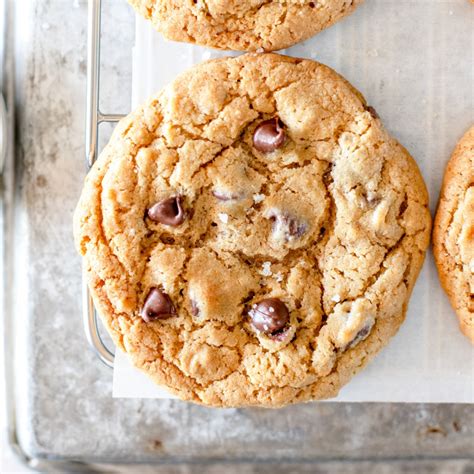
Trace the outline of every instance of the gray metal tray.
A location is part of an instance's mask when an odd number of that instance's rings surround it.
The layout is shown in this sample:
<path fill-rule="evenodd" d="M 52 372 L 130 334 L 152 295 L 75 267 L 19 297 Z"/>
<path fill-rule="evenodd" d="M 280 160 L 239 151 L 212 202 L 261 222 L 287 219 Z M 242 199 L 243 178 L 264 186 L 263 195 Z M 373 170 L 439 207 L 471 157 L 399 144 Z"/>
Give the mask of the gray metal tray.
<path fill-rule="evenodd" d="M 162 470 L 173 472 L 197 472 L 189 465 L 218 463 L 217 472 L 286 472 L 290 471 L 323 472 L 330 469 L 335 472 L 380 472 L 381 465 L 389 461 L 394 468 L 403 470 L 415 465 L 415 472 L 455 472 L 471 472 L 474 447 L 474 414 L 471 405 L 358 404 L 325 403 L 301 405 L 275 411 L 259 409 L 210 409 L 170 400 L 135 400 L 113 399 L 111 395 L 112 373 L 89 348 L 81 323 L 81 279 L 80 260 L 73 249 L 71 220 L 86 168 L 84 162 L 84 123 L 86 96 L 86 63 L 87 5 L 85 1 L 59 0 L 32 0 L 17 8 L 17 26 L 16 35 L 18 128 L 15 183 L 4 187 L 5 224 L 4 283 L 10 443 L 27 464 L 42 471 L 116 472 L 121 464 L 169 465 Z M 102 88 L 102 109 L 118 113 L 129 111 L 131 46 L 133 42 L 133 15 L 124 0 L 103 1 Z M 3 181 L 12 184 L 13 168 L 10 162 Z M 355 467 L 348 466 L 350 460 L 365 461 Z M 136 472 L 145 472 L 143 466 L 135 466 Z M 313 466 L 325 461 L 325 468 Z M 101 136 L 105 140 L 109 128 Z"/>

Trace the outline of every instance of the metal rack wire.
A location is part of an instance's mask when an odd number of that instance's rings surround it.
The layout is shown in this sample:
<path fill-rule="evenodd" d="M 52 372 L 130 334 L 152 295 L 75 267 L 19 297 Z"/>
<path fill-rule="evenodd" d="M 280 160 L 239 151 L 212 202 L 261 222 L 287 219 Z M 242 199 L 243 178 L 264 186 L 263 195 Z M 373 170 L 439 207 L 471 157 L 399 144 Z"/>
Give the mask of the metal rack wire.
<path fill-rule="evenodd" d="M 87 83 L 86 133 L 86 161 L 89 168 L 94 164 L 98 155 L 98 146 L 99 126 L 103 123 L 116 123 L 124 116 L 119 114 L 105 114 L 101 112 L 99 107 L 100 91 L 100 62 L 101 40 L 101 20 L 102 0 L 88 0 L 88 12 Z M 83 323 L 87 341 L 101 361 L 109 367 L 113 367 L 114 361 L 114 354 L 105 344 L 99 332 L 97 313 L 85 278 L 83 276 Z"/>
<path fill-rule="evenodd" d="M 7 110 L 4 95 L 4 67 L 6 68 L 5 60 L 6 52 L 5 44 L 6 42 L 6 15 L 7 17 L 6 3 L 0 0 L 0 75 L 0 175 L 2 174 L 6 158 L 7 148 L 7 140 L 8 136 L 7 131 Z"/>

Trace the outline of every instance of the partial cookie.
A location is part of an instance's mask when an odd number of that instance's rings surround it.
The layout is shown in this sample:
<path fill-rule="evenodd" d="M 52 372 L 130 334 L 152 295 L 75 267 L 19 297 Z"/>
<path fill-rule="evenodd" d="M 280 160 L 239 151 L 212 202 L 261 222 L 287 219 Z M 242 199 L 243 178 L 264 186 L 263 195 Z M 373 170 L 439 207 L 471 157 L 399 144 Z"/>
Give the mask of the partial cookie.
<path fill-rule="evenodd" d="M 152 22 L 156 29 L 169 39 L 203 45 L 220 49 L 250 51 L 262 50 L 271 51 L 289 47 L 312 36 L 335 23 L 343 17 L 353 12 L 363 0 L 321 0 L 317 1 L 297 0 L 284 1 L 250 0 L 128 0 L 131 5 L 143 16 Z"/>
<path fill-rule="evenodd" d="M 404 319 L 409 297 L 423 261 L 430 230 L 427 193 L 416 164 L 403 147 L 388 135 L 372 108 L 367 106 L 362 96 L 334 71 L 315 62 L 270 54 L 251 54 L 204 63 L 186 72 L 118 125 L 110 142 L 87 177 L 75 217 L 75 236 L 78 250 L 83 256 L 94 301 L 117 345 L 129 354 L 136 366 L 183 399 L 215 406 L 280 406 L 290 403 L 331 397 L 391 339 Z"/>
<path fill-rule="evenodd" d="M 461 329 L 466 336 L 474 343 L 474 125 L 464 136 L 455 149 L 447 166 L 435 221 L 433 237 L 434 253 L 441 282 L 450 299 L 452 305 L 458 316 Z"/>

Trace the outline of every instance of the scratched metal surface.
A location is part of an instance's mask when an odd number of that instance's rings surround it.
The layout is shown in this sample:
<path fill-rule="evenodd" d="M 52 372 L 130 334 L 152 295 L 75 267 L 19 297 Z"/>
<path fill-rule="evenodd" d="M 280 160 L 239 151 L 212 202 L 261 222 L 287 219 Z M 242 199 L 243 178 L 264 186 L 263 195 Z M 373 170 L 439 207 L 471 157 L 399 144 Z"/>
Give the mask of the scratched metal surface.
<path fill-rule="evenodd" d="M 73 249 L 71 219 L 84 174 L 85 57 L 87 2 L 74 0 L 30 0 L 22 10 L 18 60 L 19 76 L 18 176 L 19 192 L 15 233 L 15 296 L 14 315 L 16 344 L 15 373 L 17 431 L 21 449 L 32 458 L 108 462 L 107 472 L 116 471 L 109 464 L 124 462 L 199 461 L 220 460 L 248 462 L 240 467 L 227 466 L 228 472 L 287 472 L 297 466 L 303 472 L 412 472 L 473 472 L 474 413 L 471 405 L 358 404 L 327 403 L 296 406 L 276 411 L 257 409 L 214 410 L 169 400 L 112 400 L 112 372 L 101 364 L 88 348 L 82 331 L 81 310 L 80 260 Z M 127 112 L 129 105 L 133 32 L 133 15 L 124 0 L 107 0 L 104 18 L 103 83 L 103 110 L 107 112 Z M 369 459 L 378 461 L 349 466 L 341 460 Z M 167 467 L 163 472 L 191 472 L 188 467 Z M 310 467 L 307 462 L 333 460 L 320 468 Z M 281 462 L 277 465 L 247 464 L 255 460 Z M 412 461 L 421 458 L 444 458 L 444 462 Z M 413 460 L 387 463 L 382 460 L 403 458 Z M 224 468 L 222 464 L 211 469 L 221 473 Z"/>

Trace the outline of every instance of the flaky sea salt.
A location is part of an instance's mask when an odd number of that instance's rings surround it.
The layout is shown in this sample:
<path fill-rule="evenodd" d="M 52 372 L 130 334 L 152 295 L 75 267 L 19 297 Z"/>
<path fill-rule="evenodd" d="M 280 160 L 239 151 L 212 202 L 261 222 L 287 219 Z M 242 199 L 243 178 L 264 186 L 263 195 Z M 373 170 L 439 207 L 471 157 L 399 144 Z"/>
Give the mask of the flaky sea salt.
<path fill-rule="evenodd" d="M 265 195 L 263 194 L 254 194 L 253 196 L 253 200 L 256 204 L 261 202 L 265 199 Z"/>
<path fill-rule="evenodd" d="M 229 220 L 229 218 L 228 214 L 224 213 L 219 213 L 218 216 L 219 219 L 222 223 L 227 224 Z"/>
<path fill-rule="evenodd" d="M 271 266 L 271 262 L 264 262 L 262 266 L 262 270 L 260 272 L 261 275 L 266 276 L 270 276 L 272 275 Z"/>
<path fill-rule="evenodd" d="M 334 303 L 339 303 L 341 300 L 341 296 L 339 294 L 335 294 L 331 299 L 331 301 L 336 302 Z"/>

